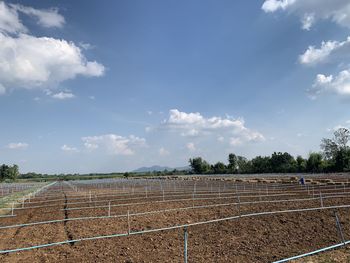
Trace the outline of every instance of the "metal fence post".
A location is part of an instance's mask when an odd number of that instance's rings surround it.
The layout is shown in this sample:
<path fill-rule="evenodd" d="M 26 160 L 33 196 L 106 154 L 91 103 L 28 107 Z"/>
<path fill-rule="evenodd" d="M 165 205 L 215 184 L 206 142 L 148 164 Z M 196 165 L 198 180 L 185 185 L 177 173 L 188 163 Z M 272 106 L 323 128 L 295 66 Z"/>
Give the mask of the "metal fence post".
<path fill-rule="evenodd" d="M 188 235 L 187 226 L 185 226 L 184 229 L 184 263 L 188 263 L 188 255 L 187 251 L 188 243 Z"/>
<path fill-rule="evenodd" d="M 334 214 L 335 216 L 337 229 L 340 236 L 341 240 L 345 246 L 345 240 L 342 229 L 339 219 L 339 218 L 336 211 L 334 211 Z"/>
<path fill-rule="evenodd" d="M 128 209 L 127 213 L 127 217 L 128 227 L 128 235 L 130 235 L 130 214 Z"/>

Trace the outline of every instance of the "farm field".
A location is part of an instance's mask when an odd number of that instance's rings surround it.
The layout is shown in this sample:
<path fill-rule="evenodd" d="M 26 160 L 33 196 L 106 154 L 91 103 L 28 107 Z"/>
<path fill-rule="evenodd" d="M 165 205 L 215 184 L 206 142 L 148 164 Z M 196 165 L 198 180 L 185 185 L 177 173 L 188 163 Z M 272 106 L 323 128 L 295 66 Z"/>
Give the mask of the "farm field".
<path fill-rule="evenodd" d="M 188 262 L 272 262 L 343 242 L 338 230 L 335 214 L 339 219 L 345 241 L 350 239 L 350 186 L 345 178 L 340 178 L 338 182 L 330 179 L 320 179 L 303 186 L 299 185 L 295 179 L 287 181 L 275 180 L 259 181 L 228 178 L 198 177 L 200 178 L 134 179 L 111 179 L 80 181 L 59 181 L 52 184 L 31 198 L 23 201 L 12 210 L 7 207 L 9 216 L 0 218 L 0 262 L 184 262 L 184 231 L 187 231 L 187 250 Z"/>

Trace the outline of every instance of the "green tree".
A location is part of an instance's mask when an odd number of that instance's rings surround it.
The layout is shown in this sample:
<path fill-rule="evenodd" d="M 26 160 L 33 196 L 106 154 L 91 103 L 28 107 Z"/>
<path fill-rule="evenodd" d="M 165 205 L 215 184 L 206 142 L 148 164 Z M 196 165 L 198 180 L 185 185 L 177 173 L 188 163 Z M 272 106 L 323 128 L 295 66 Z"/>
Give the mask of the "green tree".
<path fill-rule="evenodd" d="M 309 157 L 307 161 L 306 166 L 308 172 L 317 173 L 322 172 L 323 168 L 322 170 L 323 165 L 322 158 L 322 154 L 318 153 L 310 153 Z"/>
<path fill-rule="evenodd" d="M 297 165 L 296 171 L 300 173 L 305 172 L 306 172 L 306 161 L 307 163 L 306 158 L 305 160 L 302 156 L 298 155 L 300 156 L 297 156 L 296 161 L 296 167 Z"/>
<path fill-rule="evenodd" d="M 242 156 L 237 156 L 237 164 L 238 172 L 241 173 L 251 173 L 252 171 L 252 166 L 251 161 L 250 161 L 246 158 Z"/>
<path fill-rule="evenodd" d="M 270 161 L 270 157 L 266 156 L 265 157 L 259 156 L 257 156 L 251 160 L 252 172 L 255 173 L 267 173 L 271 172 Z"/>
<path fill-rule="evenodd" d="M 195 157 L 197 158 L 189 159 L 189 162 L 193 173 L 198 174 L 204 174 L 209 172 L 210 171 L 210 167 L 209 163 L 204 160 L 200 157 Z"/>
<path fill-rule="evenodd" d="M 5 179 L 15 180 L 18 178 L 19 174 L 19 169 L 18 165 L 8 166 L 10 165 L 2 164 L 0 167 L 0 181 L 7 180 Z"/>
<path fill-rule="evenodd" d="M 349 151 L 350 151 L 348 144 L 350 137 L 350 131 L 345 128 L 340 128 L 335 131 L 332 139 L 327 138 L 323 138 L 320 145 L 322 150 L 323 150 L 323 154 L 328 163 L 329 171 L 337 172 L 341 172 L 349 169 L 350 165 Z"/>
<path fill-rule="evenodd" d="M 216 174 L 225 174 L 227 170 L 225 164 L 221 162 L 217 162 L 213 167 L 213 172 Z"/>
<path fill-rule="evenodd" d="M 231 153 L 230 153 L 228 157 L 228 163 L 229 161 L 228 168 L 228 172 L 231 173 L 236 173 L 237 171 L 237 156 L 235 154 Z"/>

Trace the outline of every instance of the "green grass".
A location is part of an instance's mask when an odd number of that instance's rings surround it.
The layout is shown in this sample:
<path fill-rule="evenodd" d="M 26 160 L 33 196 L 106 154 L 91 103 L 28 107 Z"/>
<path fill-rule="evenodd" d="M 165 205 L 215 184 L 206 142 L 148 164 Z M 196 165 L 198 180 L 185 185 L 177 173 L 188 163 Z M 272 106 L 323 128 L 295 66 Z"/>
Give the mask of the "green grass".
<path fill-rule="evenodd" d="M 45 185 L 39 185 L 28 189 L 10 194 L 0 198 L 0 215 L 2 215 L 10 213 L 10 210 L 4 209 L 5 208 L 10 208 L 12 207 L 12 203 L 14 203 L 14 207 L 19 206 L 23 198 L 24 197 L 34 192 L 44 186 Z"/>

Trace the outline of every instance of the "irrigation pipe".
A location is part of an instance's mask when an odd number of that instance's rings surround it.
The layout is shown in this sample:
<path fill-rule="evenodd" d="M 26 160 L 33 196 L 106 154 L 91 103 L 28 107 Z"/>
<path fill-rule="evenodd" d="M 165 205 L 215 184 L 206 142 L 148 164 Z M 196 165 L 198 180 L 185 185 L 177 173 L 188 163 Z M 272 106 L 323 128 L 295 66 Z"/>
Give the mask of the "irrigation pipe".
<path fill-rule="evenodd" d="M 275 263 L 280 263 L 287 262 L 293 260 L 294 260 L 305 257 L 310 256 L 323 252 L 334 249 L 344 246 L 350 243 L 350 239 L 349 241 L 347 241 L 337 244 L 327 247 L 322 248 L 314 251 L 299 255 L 283 259 L 276 261 L 272 262 Z"/>
<path fill-rule="evenodd" d="M 71 221 L 88 220 L 101 219 L 114 218 L 127 217 L 127 214 L 118 214 L 120 215 L 99 216 L 85 217 L 81 217 L 62 219 L 57 219 L 53 220 L 43 221 L 28 223 L 13 225 L 4 226 L 0 226 L 0 229 L 5 229 L 21 227 L 25 227 L 37 225 L 56 223 Z M 195 209 L 208 208 L 224 206 L 238 205 L 238 203 L 220 203 L 222 204 L 201 205 L 176 208 L 163 209 L 159 210 L 155 210 L 142 212 L 130 213 L 129 216 L 138 216 L 152 214 L 162 213 L 176 211 Z M 285 202 L 306 201 L 317 200 L 320 198 L 303 198 L 301 199 L 290 199 L 269 201 L 247 202 L 240 202 L 240 205 L 254 204 L 267 203 L 280 203 Z"/>
<path fill-rule="evenodd" d="M 343 205 L 339 206 L 335 206 L 323 207 L 300 209 L 284 210 L 267 212 L 263 212 L 247 214 L 217 219 L 186 224 L 172 226 L 163 228 L 159 228 L 146 230 L 132 232 L 107 235 L 88 237 L 78 239 L 62 241 L 58 242 L 44 244 L 28 247 L 12 249 L 4 250 L 0 250 L 0 254 L 11 253 L 30 250 L 47 247 L 55 246 L 59 245 L 79 242 L 83 241 L 103 239 L 110 238 L 126 236 L 137 235 L 164 231 L 176 229 L 180 229 L 186 227 L 202 225 L 232 220 L 244 218 L 261 216 L 268 215 L 282 214 L 300 212 L 316 211 L 321 210 L 326 210 L 342 208 L 349 208 L 350 205 Z M 345 241 L 346 245 L 350 241 Z"/>
<path fill-rule="evenodd" d="M 268 196 L 287 195 L 290 193 L 290 195 L 296 195 L 294 193 L 304 193 L 308 190 L 308 195 L 310 195 L 309 189 L 305 188 L 305 189 L 297 191 L 296 190 L 292 191 L 276 191 L 270 190 Z M 223 196 L 240 194 L 242 198 L 243 197 L 255 197 L 253 196 L 248 196 L 245 194 L 253 194 L 261 196 L 261 191 L 237 192 L 234 193 L 226 191 L 219 194 Z M 135 200 L 140 199 L 145 197 L 143 194 L 139 197 L 126 198 L 122 199 L 120 198 L 101 200 L 94 200 L 94 203 L 99 203 L 111 201 L 118 201 Z M 167 197 L 175 197 L 186 196 L 194 193 L 192 192 L 186 193 L 184 194 L 180 192 L 175 192 L 169 191 L 171 192 L 167 192 Z M 210 196 L 212 195 L 217 196 L 218 192 L 213 193 L 208 191 L 196 191 L 196 196 Z M 49 207 L 58 206 L 61 204 L 47 204 L 43 205 L 33 206 L 21 208 L 15 208 L 18 209 L 28 209 L 32 208 Z M 30 203 L 32 204 L 45 203 L 52 203 L 60 201 L 64 201 L 66 199 L 58 199 L 54 200 L 50 200 L 36 201 Z M 68 200 L 85 200 L 85 202 L 70 202 L 66 205 L 70 205 L 82 203 L 86 203 L 86 199 L 88 199 L 85 194 L 85 196 L 80 198 L 68 198 Z M 345 189 L 343 193 L 334 193 L 335 189 L 334 188 L 328 189 L 326 186 L 322 191 L 322 193 L 327 194 L 345 194 Z M 110 197 L 121 197 L 127 195 L 95 195 L 95 198 Z M 146 197 L 150 199 L 153 198 L 161 198 L 163 195 L 153 195 Z M 317 190 L 320 192 L 321 190 L 319 187 Z M 315 195 L 314 191 L 313 187 L 313 195 Z M 145 192 L 141 192 L 137 194 L 144 193 Z M 170 195 L 168 194 L 173 193 Z"/>
<path fill-rule="evenodd" d="M 14 210 L 24 210 L 38 208 L 44 208 L 61 206 L 64 204 L 49 204 L 51 205 L 34 206 L 30 206 L 24 207 L 14 208 Z M 156 200 L 150 201 L 153 203 L 180 202 L 187 201 L 192 201 L 193 199 L 194 198 L 183 198 L 181 199 L 172 199 L 160 200 Z M 265 197 L 288 196 L 296 196 L 296 194 L 274 194 L 272 195 L 261 195 L 241 196 L 241 198 L 253 198 Z M 63 209 L 59 209 L 62 210 L 83 210 L 88 209 L 103 208 L 108 206 L 86 206 L 84 207 L 74 207 Z M 196 200 L 212 200 L 225 199 L 236 198 L 235 194 L 230 195 L 232 196 L 217 197 L 197 198 L 194 199 Z M 130 205 L 134 205 L 147 204 L 151 202 L 136 202 L 134 203 L 126 203 L 111 205 L 111 207 L 125 206 Z M 121 200 L 119 199 L 112 199 L 108 200 L 100 200 L 92 201 L 91 203 L 103 202 L 107 202 L 112 201 L 110 202 Z M 81 202 L 85 204 L 91 202 L 87 201 L 85 202 Z M 146 199 L 144 198 L 135 198 L 136 200 L 141 199 Z M 3 208 L 6 210 L 10 210 L 10 208 Z M 72 204 L 74 203 L 67 203 L 67 205 Z M 50 214 L 53 211 L 49 211 Z M 127 199 L 130 200 L 135 200 L 133 199 Z M 151 197 L 147 199 L 152 199 Z"/>
<path fill-rule="evenodd" d="M 206 205 L 201 205 L 175 208 L 156 210 L 141 212 L 129 214 L 132 216 L 138 216 L 150 214 L 155 214 L 164 212 L 168 212 L 185 210 L 196 209 L 216 207 L 224 206 L 239 205 L 237 204 L 244 205 L 253 204 L 272 203 L 276 203 L 306 201 L 318 200 L 320 198 L 317 197 L 313 198 L 305 198 L 293 199 L 271 200 L 258 201 L 254 202 L 226 203 Z M 25 227 L 37 225 L 56 223 L 71 221 L 88 220 L 100 219 L 115 218 L 126 217 L 126 214 L 121 214 L 117 215 L 101 216 L 81 217 L 62 219 L 57 219 L 53 220 L 43 221 L 28 223 L 13 225 L 4 226 L 0 226 L 0 229 L 5 229 L 21 227 Z M 334 197 L 330 196 L 328 197 L 324 197 L 324 199 L 329 198 L 338 198 L 339 196 Z M 144 204 L 143 202 L 139 204 Z"/>

